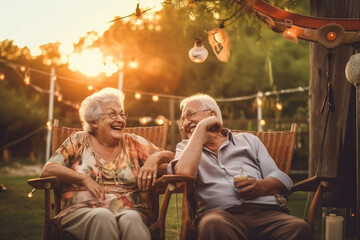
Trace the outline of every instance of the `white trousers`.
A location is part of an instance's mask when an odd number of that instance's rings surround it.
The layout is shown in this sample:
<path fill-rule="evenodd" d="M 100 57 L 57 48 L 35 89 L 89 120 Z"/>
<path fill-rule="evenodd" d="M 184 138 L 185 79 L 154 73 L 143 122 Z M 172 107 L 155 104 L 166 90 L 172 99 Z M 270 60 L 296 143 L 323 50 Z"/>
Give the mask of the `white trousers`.
<path fill-rule="evenodd" d="M 70 213 L 61 219 L 61 225 L 76 237 L 82 240 L 133 240 L 150 240 L 151 236 L 148 228 L 143 221 L 140 213 L 133 209 L 126 209 L 122 210 L 118 213 L 114 214 L 105 208 L 81 208 L 71 213 Z"/>

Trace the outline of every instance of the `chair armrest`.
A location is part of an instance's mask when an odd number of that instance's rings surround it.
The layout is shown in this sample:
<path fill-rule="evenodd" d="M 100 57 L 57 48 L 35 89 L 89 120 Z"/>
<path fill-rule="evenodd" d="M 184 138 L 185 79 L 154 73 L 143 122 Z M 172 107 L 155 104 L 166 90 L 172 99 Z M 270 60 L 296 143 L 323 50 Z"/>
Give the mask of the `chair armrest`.
<path fill-rule="evenodd" d="M 43 189 L 45 194 L 44 201 L 44 206 L 45 210 L 44 215 L 44 235 L 45 237 L 46 230 L 51 218 L 51 206 L 50 191 L 54 189 L 54 206 L 55 214 L 58 214 L 60 211 L 61 186 L 61 183 L 57 177 L 53 176 L 49 177 L 47 177 L 30 179 L 28 180 L 28 184 L 36 189 Z"/>
<path fill-rule="evenodd" d="M 165 223 L 166 215 L 171 195 L 171 194 L 176 193 L 183 193 L 182 208 L 182 216 L 181 233 L 180 240 L 186 239 L 186 233 L 188 225 L 187 223 L 188 219 L 187 193 L 193 191 L 195 183 L 195 177 L 188 176 L 174 175 L 164 175 L 156 181 L 155 187 L 153 189 L 157 192 L 164 195 L 161 205 L 159 214 L 158 219 L 155 225 L 159 227 L 159 239 L 165 239 Z"/>
<path fill-rule="evenodd" d="M 328 183 L 329 187 L 326 187 L 325 191 L 331 191 L 332 189 L 330 186 L 332 185 L 332 186 L 340 184 L 344 181 L 344 179 L 339 177 L 326 177 L 314 176 L 307 179 L 301 181 L 293 185 L 290 191 L 291 193 L 294 192 L 299 191 L 312 192 L 316 192 L 320 184 L 320 183 L 324 182 Z"/>
<path fill-rule="evenodd" d="M 33 187 L 37 189 L 50 189 L 57 190 L 61 188 L 61 183 L 57 177 L 53 176 L 49 177 L 47 177 L 30 179 L 28 180 L 28 184 Z"/>
<path fill-rule="evenodd" d="M 307 221 L 312 228 L 313 228 L 315 213 L 318 206 L 320 202 L 323 191 L 324 192 L 332 191 L 336 185 L 342 184 L 344 180 L 343 178 L 335 177 L 324 177 L 314 176 L 294 184 L 290 192 L 302 191 L 309 192 L 315 192 L 313 199 L 308 210 Z"/>
<path fill-rule="evenodd" d="M 169 190 L 173 193 L 182 193 L 183 191 L 183 185 L 186 184 L 187 188 L 187 192 L 190 192 L 194 190 L 195 177 L 178 175 L 163 175 L 156 181 L 155 188 L 156 188 L 158 193 L 165 193 L 166 189 L 169 188 Z"/>
<path fill-rule="evenodd" d="M 179 182 L 185 182 L 189 184 L 193 184 L 195 181 L 195 177 L 191 176 L 177 175 L 162 175 L 157 181 L 157 183 L 174 183 L 172 184 Z"/>

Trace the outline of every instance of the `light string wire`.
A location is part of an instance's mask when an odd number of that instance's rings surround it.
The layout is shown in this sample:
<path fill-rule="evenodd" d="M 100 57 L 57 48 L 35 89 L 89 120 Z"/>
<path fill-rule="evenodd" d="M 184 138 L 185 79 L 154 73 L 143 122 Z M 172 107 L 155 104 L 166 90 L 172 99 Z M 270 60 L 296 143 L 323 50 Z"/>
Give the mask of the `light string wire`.
<path fill-rule="evenodd" d="M 124 92 L 136 93 L 140 93 L 140 94 L 152 96 L 156 95 L 160 97 L 165 98 L 177 100 L 181 100 L 187 97 L 182 96 L 167 94 L 141 91 L 132 89 L 123 89 Z M 268 91 L 262 92 L 265 97 L 274 95 L 278 95 L 292 93 L 308 91 L 310 87 L 298 87 L 296 88 L 284 89 L 280 90 Z M 221 103 L 226 102 L 234 102 L 255 99 L 258 97 L 258 93 L 252 94 L 247 96 L 243 96 L 228 98 L 215 98 L 216 101 Z M 17 64 L 4 60 L 0 59 L 0 63 L 1 62 L 12 68 L 16 70 L 17 74 L 21 79 L 23 78 L 18 69 L 24 65 Z M 57 79 L 79 83 L 86 85 L 88 84 L 81 81 L 82 80 L 67 77 L 56 75 Z M 28 69 L 32 72 L 34 72 L 48 76 L 52 75 L 48 72 L 43 71 L 34 68 L 26 67 Z M 41 93 L 49 93 L 50 90 L 44 89 L 32 83 L 30 85 L 37 91 Z M 90 85 L 101 88 L 102 87 L 107 87 L 107 85 L 95 83 Z M 73 104 L 76 105 L 78 104 Z"/>

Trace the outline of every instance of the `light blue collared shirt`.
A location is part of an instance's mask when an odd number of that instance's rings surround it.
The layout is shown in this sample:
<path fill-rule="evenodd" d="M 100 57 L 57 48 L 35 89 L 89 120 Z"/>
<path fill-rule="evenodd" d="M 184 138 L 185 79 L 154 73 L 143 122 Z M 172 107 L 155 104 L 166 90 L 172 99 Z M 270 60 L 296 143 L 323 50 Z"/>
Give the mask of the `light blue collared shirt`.
<path fill-rule="evenodd" d="M 217 155 L 207 148 L 203 148 L 196 179 L 195 197 L 198 205 L 198 213 L 202 213 L 208 210 L 216 208 L 225 209 L 235 205 L 240 205 L 244 202 L 267 204 L 278 204 L 274 195 L 261 196 L 255 199 L 246 201 L 240 198 L 236 193 L 237 189 L 234 184 L 233 177 L 240 173 L 256 179 L 264 179 L 270 177 L 278 178 L 289 191 L 293 183 L 289 176 L 280 170 L 274 161 L 268 153 L 266 148 L 258 137 L 249 133 L 239 133 L 233 134 L 227 129 L 222 129 L 222 133 L 228 138 L 225 141 L 220 147 Z M 173 168 L 180 157 L 189 140 L 187 139 L 177 144 L 175 158 L 168 165 L 168 174 L 174 174 Z"/>

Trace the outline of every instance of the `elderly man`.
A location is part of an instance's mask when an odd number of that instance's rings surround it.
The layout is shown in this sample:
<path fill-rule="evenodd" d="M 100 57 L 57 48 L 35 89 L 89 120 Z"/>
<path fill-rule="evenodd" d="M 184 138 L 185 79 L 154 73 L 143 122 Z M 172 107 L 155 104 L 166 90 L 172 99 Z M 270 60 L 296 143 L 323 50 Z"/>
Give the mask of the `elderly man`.
<path fill-rule="evenodd" d="M 197 239 L 231 239 L 288 240 L 303 240 L 312 239 L 312 231 L 310 227 L 304 220 L 288 215 L 286 211 L 280 207 L 275 194 L 285 192 L 291 188 L 292 182 L 288 175 L 278 169 L 275 163 L 260 140 L 256 136 L 247 133 L 233 134 L 227 129 L 222 128 L 222 117 L 221 112 L 216 102 L 212 97 L 202 94 L 198 94 L 182 100 L 180 107 L 182 114 L 179 123 L 182 130 L 188 138 L 177 144 L 175 157 L 168 167 L 168 173 L 181 175 L 196 176 L 195 197 L 198 205 L 197 214 Z M 243 181 L 234 184 L 234 177 L 239 174 L 247 176 Z"/>

